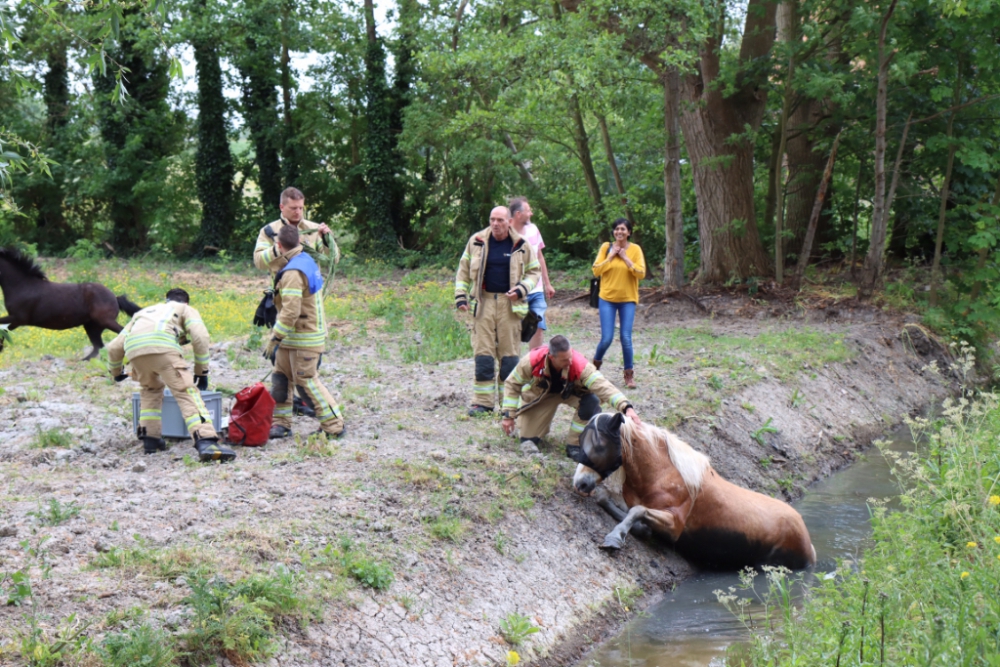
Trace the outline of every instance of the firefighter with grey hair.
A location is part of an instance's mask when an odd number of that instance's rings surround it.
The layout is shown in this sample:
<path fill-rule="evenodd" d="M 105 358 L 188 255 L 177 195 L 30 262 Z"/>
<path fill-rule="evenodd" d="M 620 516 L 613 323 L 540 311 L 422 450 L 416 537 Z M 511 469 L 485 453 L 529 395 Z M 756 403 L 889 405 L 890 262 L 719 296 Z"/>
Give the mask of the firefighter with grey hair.
<path fill-rule="evenodd" d="M 475 377 L 470 417 L 492 413 L 496 404 L 496 367 L 499 363 L 500 393 L 504 381 L 517 364 L 520 356 L 521 319 L 528 313 L 527 296 L 542 277 L 535 249 L 512 228 L 509 210 L 503 205 L 491 210 L 489 227 L 471 236 L 460 260 L 455 283 L 455 304 L 460 311 L 471 311 L 473 324 L 472 338 L 475 366 Z"/>

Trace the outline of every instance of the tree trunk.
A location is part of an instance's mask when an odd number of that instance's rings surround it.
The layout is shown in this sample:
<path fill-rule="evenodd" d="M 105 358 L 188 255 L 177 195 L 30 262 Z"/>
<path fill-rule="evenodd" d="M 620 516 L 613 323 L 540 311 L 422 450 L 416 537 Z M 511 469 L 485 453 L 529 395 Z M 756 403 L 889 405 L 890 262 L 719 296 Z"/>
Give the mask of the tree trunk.
<path fill-rule="evenodd" d="M 771 273 L 768 258 L 760 241 L 755 219 L 752 148 L 747 141 L 731 142 L 729 138 L 740 130 L 723 127 L 722 118 L 707 107 L 697 105 L 698 97 L 688 83 L 681 88 L 687 91 L 685 98 L 695 104 L 686 105 L 680 119 L 688 154 L 691 159 L 698 210 L 701 259 L 697 281 L 704 283 L 721 283 L 733 278 L 742 280 L 752 276 L 765 276 Z"/>
<path fill-rule="evenodd" d="M 613 177 L 627 218 L 632 224 L 634 228 L 636 224 L 633 213 L 629 205 L 626 191 L 618 168 L 613 149 L 610 136 L 605 117 L 601 115 L 597 115 L 598 122 L 602 137 L 602 142 L 605 150 L 606 158 L 612 171 Z"/>
<path fill-rule="evenodd" d="M 784 283 L 784 258 L 783 243 L 784 201 L 785 185 L 783 177 L 784 170 L 783 165 L 787 141 L 789 113 L 792 99 L 792 84 L 791 79 L 794 73 L 794 58 L 789 58 L 782 110 L 778 129 L 779 139 L 773 187 L 775 194 L 775 228 L 774 247 L 775 281 L 779 284 Z"/>
<path fill-rule="evenodd" d="M 243 78 L 242 95 L 244 115 L 248 132 L 254 147 L 255 161 L 258 169 L 257 182 L 260 190 L 264 217 L 268 220 L 276 219 L 280 215 L 279 206 L 280 194 L 283 188 L 278 143 L 278 133 L 281 127 L 278 114 L 276 86 L 281 82 L 276 70 L 274 57 L 253 35 L 248 35 L 245 40 L 246 56 L 237 64 Z M 265 23 L 263 17 L 251 16 L 251 26 L 256 27 Z M 261 39 L 268 40 L 262 34 Z"/>
<path fill-rule="evenodd" d="M 941 279 L 941 269 L 940 265 L 947 208 L 955 154 L 958 146 L 953 142 L 953 131 L 954 121 L 957 111 L 952 111 L 948 118 L 946 134 L 949 145 L 944 181 L 941 188 L 939 214 L 935 245 L 935 251 L 932 265 L 929 303 L 932 307 L 937 305 L 938 295 L 938 285 Z M 959 71 L 956 78 L 953 97 L 953 105 L 957 106 L 960 100 L 962 80 L 961 65 L 961 60 L 959 60 Z"/>
<path fill-rule="evenodd" d="M 851 278 L 854 279 L 856 272 L 856 250 L 858 231 L 859 214 L 860 192 L 864 167 L 864 156 L 859 156 L 859 166 L 856 184 L 856 190 L 854 203 L 853 220 L 853 229 L 850 260 L 850 270 Z"/>
<path fill-rule="evenodd" d="M 283 111 L 282 168 L 285 183 L 289 185 L 295 184 L 299 177 L 300 167 L 297 152 L 295 127 L 292 112 L 292 85 L 290 65 L 289 34 L 291 18 L 290 0 L 282 2 L 281 35 L 281 58 L 280 62 Z"/>
<path fill-rule="evenodd" d="M 895 52 L 885 56 L 885 43 L 888 24 L 899 0 L 893 0 L 882 20 L 878 44 L 878 75 L 876 109 L 875 156 L 874 162 L 875 184 L 874 207 L 869 238 L 869 247 L 858 288 L 858 297 L 864 301 L 870 298 L 883 274 L 887 216 L 885 210 L 885 163 L 888 69 Z"/>
<path fill-rule="evenodd" d="M 222 71 L 213 37 L 210 33 L 210 17 L 205 15 L 205 4 L 203 0 L 196 5 L 201 15 L 197 17 L 202 32 L 193 41 L 198 91 L 197 97 L 198 105 L 197 131 L 198 143 L 195 161 L 195 173 L 198 195 L 202 207 L 201 228 L 193 250 L 199 256 L 206 246 L 222 248 L 230 244 L 234 217 L 234 198 L 233 185 L 235 170 L 229 144 L 225 114 L 227 105 L 224 95 Z"/>
<path fill-rule="evenodd" d="M 692 167 L 698 208 L 701 263 L 697 281 L 702 282 L 723 282 L 733 278 L 741 280 L 754 276 L 765 276 L 771 273 L 770 263 L 759 237 L 755 214 L 753 144 L 746 134 L 747 128 L 759 128 L 767 102 L 759 74 L 753 71 L 753 64 L 770 52 L 774 42 L 776 3 L 765 0 L 749 0 L 739 55 L 740 70 L 735 76 L 735 90 L 730 91 L 719 85 L 721 35 L 707 39 L 701 48 L 697 73 L 684 77 L 680 85 L 685 103 L 680 122 Z"/>
<path fill-rule="evenodd" d="M 780 165 L 779 147 L 783 134 L 779 124 L 772 136 L 770 157 L 768 163 L 768 189 L 766 197 L 764 218 L 762 222 L 766 226 L 773 226 L 775 218 L 775 214 L 777 197 L 776 185 L 777 181 L 776 173 Z"/>
<path fill-rule="evenodd" d="M 785 256 L 799 254 L 827 158 L 822 152 L 815 150 L 816 142 L 810 134 L 818 125 L 822 116 L 819 101 L 805 98 L 799 100 L 797 106 L 789 116 L 786 154 L 788 171 L 785 198 L 785 227 L 784 244 Z M 825 216 L 820 218 L 820 225 L 817 232 L 824 226 Z"/>
<path fill-rule="evenodd" d="M 569 108 L 572 124 L 573 136 L 577 155 L 581 163 L 587 189 L 591 199 L 597 218 L 602 221 L 604 214 L 602 197 L 599 183 L 597 179 L 589 146 L 589 139 L 585 127 L 582 113 L 577 95 L 574 93 L 569 100 Z"/>
<path fill-rule="evenodd" d="M 807 227 L 801 250 L 798 258 L 797 267 L 792 288 L 798 290 L 809 262 L 816 231 L 822 212 L 828 185 L 831 179 L 841 135 L 839 132 L 832 145 L 831 152 L 816 195 L 814 204 Z"/>
<path fill-rule="evenodd" d="M 392 206 L 395 175 L 393 168 L 393 145 L 391 127 L 391 101 L 385 73 L 385 53 L 381 42 L 376 33 L 373 0 L 365 0 L 364 7 L 367 41 L 365 56 L 365 84 L 367 129 L 365 159 L 367 226 L 358 232 L 360 245 L 368 254 L 385 256 L 395 255 L 398 249 L 392 215 Z"/>
<path fill-rule="evenodd" d="M 684 245 L 682 203 L 680 161 L 680 132 L 679 121 L 680 75 L 677 67 L 668 67 L 663 76 L 665 110 L 664 119 L 666 140 L 665 145 L 664 178 L 665 204 L 665 236 L 666 246 L 664 272 L 664 287 L 669 290 L 676 290 L 684 285 Z"/>
<path fill-rule="evenodd" d="M 63 207 L 64 199 L 63 184 L 64 168 L 61 164 L 66 146 L 62 135 L 69 119 L 69 86 L 67 48 L 61 41 L 52 46 L 46 55 L 48 68 L 43 81 L 43 99 L 46 105 L 47 153 L 57 162 L 50 168 L 52 179 L 41 184 L 35 197 L 38 214 L 38 226 L 43 232 L 49 245 L 62 248 L 72 243 L 73 235 L 67 224 Z"/>

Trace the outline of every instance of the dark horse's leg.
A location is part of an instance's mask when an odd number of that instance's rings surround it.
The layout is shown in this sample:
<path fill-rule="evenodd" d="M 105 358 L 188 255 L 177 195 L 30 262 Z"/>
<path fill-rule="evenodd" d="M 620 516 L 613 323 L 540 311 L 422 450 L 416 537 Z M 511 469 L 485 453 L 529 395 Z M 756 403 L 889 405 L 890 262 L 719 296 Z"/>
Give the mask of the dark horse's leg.
<path fill-rule="evenodd" d="M 119 302 L 112 292 L 102 285 L 93 284 L 84 285 L 86 295 L 91 299 L 94 304 L 91 308 L 91 320 L 83 325 L 89 339 L 93 346 L 92 350 L 82 361 L 87 361 L 98 356 L 100 349 L 104 347 L 101 335 L 106 328 L 114 333 L 120 333 L 123 327 L 118 323 L 117 319 L 119 312 Z"/>
<path fill-rule="evenodd" d="M 103 325 L 93 322 L 89 322 L 83 325 L 86 333 L 93 347 L 92 351 L 88 355 L 84 357 L 83 361 L 88 361 L 98 356 L 100 350 L 103 346 L 102 336 L 101 335 L 105 327 Z"/>
<path fill-rule="evenodd" d="M 618 505 L 607 490 L 603 487 L 599 486 L 594 493 L 596 504 L 603 509 L 619 524 L 627 518 L 627 508 L 623 508 Z M 650 539 L 653 533 L 646 523 L 641 520 L 637 520 L 632 525 L 630 529 L 631 534 L 640 539 Z"/>

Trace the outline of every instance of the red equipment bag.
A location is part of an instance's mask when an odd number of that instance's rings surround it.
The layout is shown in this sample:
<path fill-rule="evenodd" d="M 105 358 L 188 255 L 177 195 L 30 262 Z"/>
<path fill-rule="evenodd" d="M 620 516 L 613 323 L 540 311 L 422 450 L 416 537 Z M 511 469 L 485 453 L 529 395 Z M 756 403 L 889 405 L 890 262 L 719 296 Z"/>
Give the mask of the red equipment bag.
<path fill-rule="evenodd" d="M 261 446 L 266 444 L 272 424 L 273 412 L 276 403 L 263 383 L 258 382 L 253 385 L 243 389 L 236 394 L 236 402 L 231 411 L 229 420 L 227 440 L 231 444 L 246 446 Z"/>

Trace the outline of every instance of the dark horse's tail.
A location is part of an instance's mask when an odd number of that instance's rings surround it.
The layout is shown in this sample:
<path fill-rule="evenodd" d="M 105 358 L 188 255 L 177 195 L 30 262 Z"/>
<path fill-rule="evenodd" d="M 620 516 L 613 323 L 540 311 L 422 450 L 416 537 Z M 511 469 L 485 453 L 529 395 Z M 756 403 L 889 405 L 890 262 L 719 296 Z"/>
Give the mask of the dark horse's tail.
<path fill-rule="evenodd" d="M 117 301 L 119 308 L 123 311 L 130 317 L 140 310 L 142 310 L 140 306 L 128 300 L 125 294 L 117 296 Z"/>

